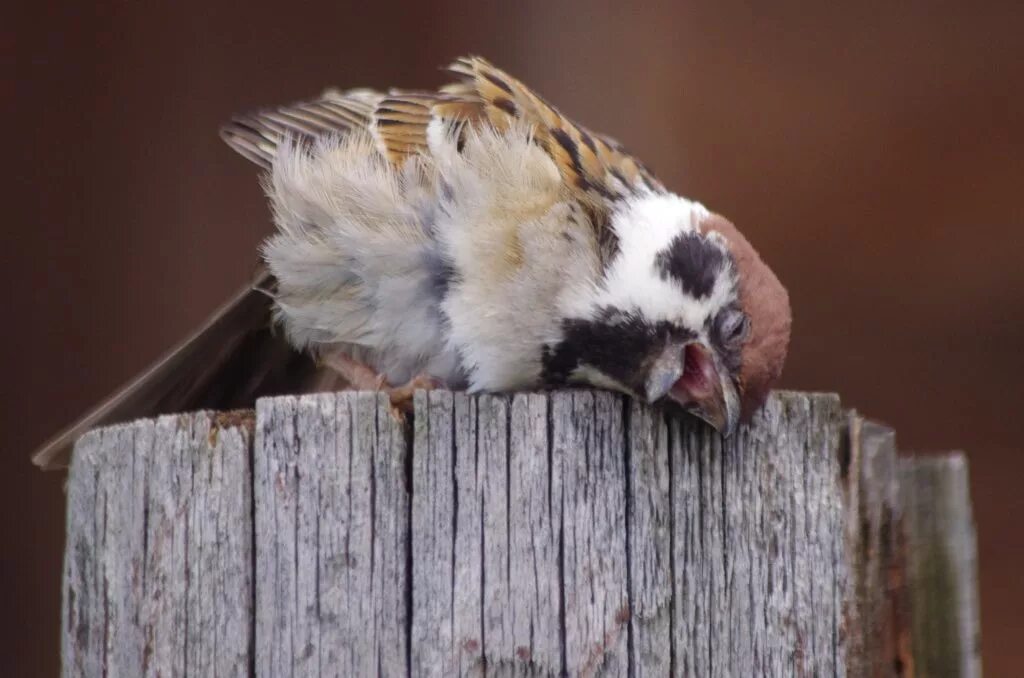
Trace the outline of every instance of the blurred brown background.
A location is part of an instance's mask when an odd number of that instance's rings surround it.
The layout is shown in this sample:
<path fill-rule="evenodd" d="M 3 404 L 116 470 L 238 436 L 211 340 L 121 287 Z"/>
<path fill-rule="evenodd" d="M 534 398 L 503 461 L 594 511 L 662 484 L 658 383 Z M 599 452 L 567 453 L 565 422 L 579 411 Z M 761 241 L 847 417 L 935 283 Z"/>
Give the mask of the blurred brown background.
<path fill-rule="evenodd" d="M 568 113 L 630 145 L 672 187 L 728 215 L 742 228 L 791 289 L 797 322 L 785 386 L 840 391 L 846 403 L 896 426 L 905 449 L 969 451 L 980 542 L 984 658 L 989 675 L 1012 675 L 1024 652 L 1024 542 L 1020 422 L 1024 398 L 1024 13 L 1019 3 L 843 3 L 679 3 L 639 8 L 578 2 L 474 3 L 384 2 L 365 7 L 334 0 L 308 4 L 253 0 L 233 10 L 190 0 L 183 2 L 32 3 L 29 17 L 0 21 L 0 49 L 5 50 L 5 145 L 15 151 L 6 168 L 2 254 L 3 373 L 0 583 L 3 663 L 16 675 L 54 675 L 57 669 L 63 515 L 62 474 L 42 474 L 28 464 L 29 449 L 164 351 L 250 276 L 269 217 L 252 167 L 220 144 L 215 129 L 232 112 L 313 95 L 326 85 L 434 86 L 443 79 L 437 68 L 461 53 L 481 53 L 536 87 Z"/>

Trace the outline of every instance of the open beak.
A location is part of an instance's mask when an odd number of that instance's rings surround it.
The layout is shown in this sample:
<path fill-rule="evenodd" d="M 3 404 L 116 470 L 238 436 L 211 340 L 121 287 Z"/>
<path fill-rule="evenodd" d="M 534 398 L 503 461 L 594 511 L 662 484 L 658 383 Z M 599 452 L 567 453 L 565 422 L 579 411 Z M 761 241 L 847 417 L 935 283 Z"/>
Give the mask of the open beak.
<path fill-rule="evenodd" d="M 737 427 L 740 411 L 738 394 L 727 371 L 719 362 L 712 351 L 701 343 L 693 342 L 682 346 L 670 345 L 654 363 L 646 383 L 648 401 L 653 402 L 666 397 L 676 402 L 686 410 L 710 424 L 725 437 L 729 437 Z"/>

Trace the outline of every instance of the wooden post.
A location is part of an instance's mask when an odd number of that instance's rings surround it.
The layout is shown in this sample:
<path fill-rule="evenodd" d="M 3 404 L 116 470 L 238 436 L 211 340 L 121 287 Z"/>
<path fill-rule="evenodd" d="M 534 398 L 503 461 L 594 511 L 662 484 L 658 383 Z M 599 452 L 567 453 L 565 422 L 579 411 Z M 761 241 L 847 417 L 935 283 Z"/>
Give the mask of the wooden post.
<path fill-rule="evenodd" d="M 836 396 L 776 393 L 752 424 L 727 441 L 690 417 L 667 415 L 611 393 L 580 391 L 474 397 L 445 391 L 417 392 L 412 423 L 397 422 L 382 395 L 350 392 L 261 400 L 254 413 L 178 415 L 93 431 L 78 442 L 70 471 L 62 646 L 65 675 L 421 676 L 425 675 L 716 676 L 908 675 L 930 663 L 929 636 L 963 640 L 952 675 L 977 676 L 977 607 L 974 595 L 974 545 L 962 458 L 951 482 L 937 480 L 932 462 L 897 460 L 892 433 L 844 413 Z M 947 615 L 941 630 L 918 614 Z"/>
<path fill-rule="evenodd" d="M 967 462 L 962 454 L 901 459 L 899 468 L 909 542 L 908 557 L 908 580 L 912 606 L 915 611 L 911 624 L 913 657 L 919 675 L 981 677 L 980 642 L 980 609 L 977 588 L 976 538 L 970 502 Z"/>

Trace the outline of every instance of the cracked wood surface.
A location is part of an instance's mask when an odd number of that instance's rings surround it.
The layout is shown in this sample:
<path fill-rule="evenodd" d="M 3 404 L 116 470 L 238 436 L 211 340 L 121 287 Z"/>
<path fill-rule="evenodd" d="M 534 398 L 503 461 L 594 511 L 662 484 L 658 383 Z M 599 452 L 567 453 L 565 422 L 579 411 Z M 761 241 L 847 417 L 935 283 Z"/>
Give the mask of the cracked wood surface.
<path fill-rule="evenodd" d="M 881 544 L 900 528 L 895 446 L 884 431 L 867 430 L 843 413 L 835 396 L 777 392 L 756 420 L 727 442 L 689 417 L 671 416 L 611 393 L 578 390 L 505 396 L 417 392 L 413 420 L 405 427 L 394 418 L 383 395 L 348 392 L 260 400 L 254 417 L 201 414 L 166 417 L 94 431 L 78 442 L 69 480 L 63 645 L 65 675 L 447 676 L 558 675 L 585 676 L 884 675 L 904 613 L 879 579 L 901 561 Z"/>
<path fill-rule="evenodd" d="M 201 413 L 170 416 L 97 430 L 84 435 L 75 448 L 68 487 L 62 647 L 64 674 L 76 676 L 174 676 L 195 675 L 244 676 L 250 673 L 253 625 L 252 612 L 251 417 Z"/>

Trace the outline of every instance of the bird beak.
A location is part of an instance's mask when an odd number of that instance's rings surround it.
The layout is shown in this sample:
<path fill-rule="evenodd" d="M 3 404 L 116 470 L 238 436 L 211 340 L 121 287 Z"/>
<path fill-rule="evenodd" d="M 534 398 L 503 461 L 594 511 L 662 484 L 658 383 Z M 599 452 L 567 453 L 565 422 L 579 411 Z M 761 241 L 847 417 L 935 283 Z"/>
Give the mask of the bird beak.
<path fill-rule="evenodd" d="M 738 393 L 726 370 L 708 348 L 701 343 L 693 342 L 683 346 L 671 345 L 660 355 L 653 365 L 646 383 L 648 401 L 652 403 L 666 396 L 676 402 L 686 410 L 710 424 L 725 437 L 729 437 L 735 430 L 738 424 L 740 410 Z"/>

